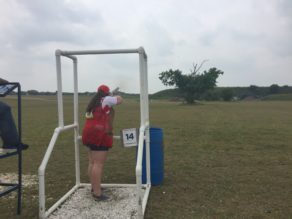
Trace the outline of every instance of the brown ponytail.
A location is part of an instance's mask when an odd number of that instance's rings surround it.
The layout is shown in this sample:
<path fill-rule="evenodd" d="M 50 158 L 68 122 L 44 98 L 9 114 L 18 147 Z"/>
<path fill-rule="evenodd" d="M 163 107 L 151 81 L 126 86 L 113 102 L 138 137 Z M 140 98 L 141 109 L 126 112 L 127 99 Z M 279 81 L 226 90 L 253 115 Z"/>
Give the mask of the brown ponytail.
<path fill-rule="evenodd" d="M 99 91 L 93 96 L 88 105 L 86 109 L 86 112 L 90 112 L 89 113 L 93 111 L 95 107 L 100 106 L 101 106 L 101 99 L 107 95 L 102 91 L 101 90 Z"/>

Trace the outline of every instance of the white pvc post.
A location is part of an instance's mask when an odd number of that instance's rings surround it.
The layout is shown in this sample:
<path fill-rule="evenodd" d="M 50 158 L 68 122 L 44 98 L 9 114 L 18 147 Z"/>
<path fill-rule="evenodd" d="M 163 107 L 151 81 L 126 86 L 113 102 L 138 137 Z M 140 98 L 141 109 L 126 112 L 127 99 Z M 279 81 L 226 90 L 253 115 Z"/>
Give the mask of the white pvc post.
<path fill-rule="evenodd" d="M 145 74 L 144 69 L 145 71 L 144 64 L 144 59 L 145 53 L 143 48 L 141 46 L 139 49 L 139 60 L 140 78 L 140 112 L 141 122 L 141 126 L 145 124 L 146 120 L 146 112 L 145 101 L 146 103 L 145 94 L 145 89 L 144 78 Z"/>
<path fill-rule="evenodd" d="M 79 139 L 78 141 L 79 133 L 79 114 L 78 107 L 79 109 L 78 103 L 79 105 L 78 96 L 78 75 L 77 62 L 77 58 L 74 57 L 73 62 L 74 80 L 74 124 L 76 124 L 76 128 L 74 130 L 74 136 L 75 154 L 75 163 L 76 181 L 76 185 L 79 185 L 80 183 L 80 162 Z"/>
<path fill-rule="evenodd" d="M 56 50 L 55 54 L 56 56 L 56 63 L 57 81 L 57 86 L 58 92 L 57 90 L 58 104 L 58 115 L 59 127 L 63 127 L 64 126 L 63 109 L 63 103 L 62 88 L 62 84 L 61 67 L 61 52 L 60 50 Z"/>
<path fill-rule="evenodd" d="M 150 166 L 151 168 L 150 159 L 150 123 L 149 125 L 145 131 L 146 139 L 146 161 L 146 170 L 147 186 L 151 185 L 151 181 Z M 148 72 L 147 55 L 146 57 L 145 55 L 143 64 L 144 70 L 144 76 L 145 94 L 145 114 L 146 114 L 145 116 L 148 123 L 149 123 L 149 109 L 148 90 Z"/>
<path fill-rule="evenodd" d="M 149 108 L 148 99 L 147 64 L 147 57 L 144 50 L 141 46 L 139 49 L 139 58 L 140 80 L 140 105 L 141 125 L 139 139 L 138 151 L 138 155 L 136 171 L 137 194 L 137 199 L 138 203 L 137 210 L 139 218 L 143 218 L 145 208 L 143 208 L 143 203 L 145 199 L 142 198 L 142 165 L 143 151 L 145 135 L 146 135 L 146 157 L 147 179 L 147 184 L 150 185 L 150 182 L 148 178 L 150 175 L 149 171 L 150 171 L 149 165 L 150 161 L 149 146 L 149 113 L 148 106 Z"/>
<path fill-rule="evenodd" d="M 141 126 L 140 128 L 139 135 L 139 140 L 137 156 L 136 175 L 137 196 L 137 210 L 138 218 L 143 218 L 143 208 L 142 203 L 143 199 L 142 190 L 142 166 L 143 150 L 144 134 L 145 130 L 145 126 Z"/>

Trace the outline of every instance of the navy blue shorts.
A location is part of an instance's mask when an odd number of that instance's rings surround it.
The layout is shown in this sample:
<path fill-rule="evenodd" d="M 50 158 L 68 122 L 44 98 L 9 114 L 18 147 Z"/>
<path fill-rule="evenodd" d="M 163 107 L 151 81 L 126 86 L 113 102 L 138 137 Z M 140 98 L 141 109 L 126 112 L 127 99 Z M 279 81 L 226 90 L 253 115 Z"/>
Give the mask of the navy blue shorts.
<path fill-rule="evenodd" d="M 105 146 L 99 146 L 92 144 L 88 144 L 90 145 L 85 145 L 92 151 L 108 151 L 109 149 L 109 147 Z"/>

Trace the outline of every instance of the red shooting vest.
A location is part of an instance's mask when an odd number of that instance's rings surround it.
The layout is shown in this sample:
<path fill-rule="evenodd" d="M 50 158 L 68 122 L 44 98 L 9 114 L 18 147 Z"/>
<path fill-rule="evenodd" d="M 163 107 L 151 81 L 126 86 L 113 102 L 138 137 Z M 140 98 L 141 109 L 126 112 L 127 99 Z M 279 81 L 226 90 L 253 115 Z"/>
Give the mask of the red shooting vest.
<path fill-rule="evenodd" d="M 94 109 L 93 114 L 93 118 L 88 118 L 86 119 L 82 134 L 82 141 L 84 145 L 86 145 L 93 144 L 98 146 L 102 143 L 105 136 L 112 132 L 112 118 L 113 113 L 106 113 L 106 110 L 109 110 L 108 109 L 104 109 L 103 110 L 101 106 L 99 106 Z M 112 108 L 111 111 L 113 110 Z"/>

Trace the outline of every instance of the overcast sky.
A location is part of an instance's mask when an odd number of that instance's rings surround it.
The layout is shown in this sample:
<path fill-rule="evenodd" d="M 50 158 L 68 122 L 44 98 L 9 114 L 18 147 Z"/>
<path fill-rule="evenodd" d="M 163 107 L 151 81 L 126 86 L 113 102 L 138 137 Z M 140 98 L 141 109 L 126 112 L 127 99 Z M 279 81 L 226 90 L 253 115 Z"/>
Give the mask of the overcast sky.
<path fill-rule="evenodd" d="M 166 88 L 158 78 L 159 72 L 171 69 L 179 69 L 185 73 L 190 73 L 194 63 L 200 63 L 204 60 L 209 60 L 203 65 L 202 70 L 207 70 L 213 66 L 225 72 L 218 80 L 218 86 L 248 86 L 252 85 L 269 86 L 275 83 L 279 85 L 292 85 L 292 0 L 150 0 L 144 1 L 128 0 L 0 0 L 0 77 L 12 81 L 20 81 L 23 90 L 56 91 L 55 49 L 68 50 L 129 49 L 143 46 L 148 56 L 149 84 L 149 92 L 153 93 Z M 79 56 L 79 85 L 80 91 L 94 91 L 99 84 L 104 83 L 112 87 L 120 86 L 122 91 L 135 93 L 139 93 L 138 54 L 127 54 L 125 55 Z M 65 91 L 72 91 L 72 63 L 63 57 L 63 86 Z"/>

